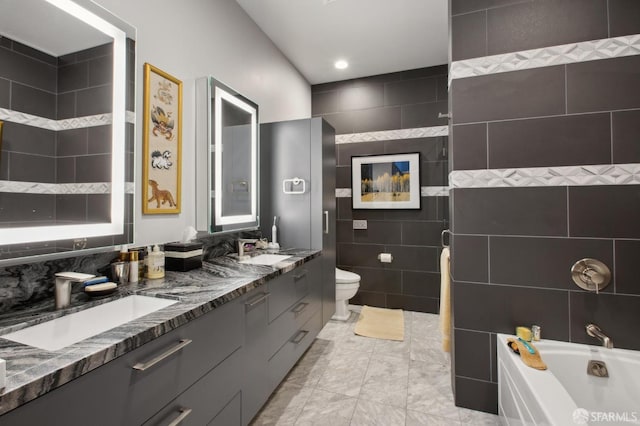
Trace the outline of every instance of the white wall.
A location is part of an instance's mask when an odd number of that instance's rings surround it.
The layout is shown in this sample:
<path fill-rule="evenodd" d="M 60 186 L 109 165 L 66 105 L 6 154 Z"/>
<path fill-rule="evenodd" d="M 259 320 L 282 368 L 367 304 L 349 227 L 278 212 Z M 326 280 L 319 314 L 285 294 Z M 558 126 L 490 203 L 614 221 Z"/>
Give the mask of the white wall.
<path fill-rule="evenodd" d="M 135 245 L 144 245 L 178 240 L 186 226 L 195 225 L 195 78 L 210 75 L 232 87 L 260 105 L 260 122 L 268 122 L 311 117 L 310 85 L 298 72 L 234 0 L 135 0 L 93 0 L 137 29 L 136 144 L 136 168 Z M 146 61 L 183 81 L 183 132 L 182 213 L 178 215 L 141 215 L 142 145 L 142 128 L 143 65 Z"/>

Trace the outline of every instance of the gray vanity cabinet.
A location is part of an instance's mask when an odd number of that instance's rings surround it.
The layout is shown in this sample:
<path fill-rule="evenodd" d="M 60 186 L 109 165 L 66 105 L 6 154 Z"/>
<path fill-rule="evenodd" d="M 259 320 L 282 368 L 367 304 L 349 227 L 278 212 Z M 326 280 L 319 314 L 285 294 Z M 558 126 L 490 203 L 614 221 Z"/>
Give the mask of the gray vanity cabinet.
<path fill-rule="evenodd" d="M 0 425 L 22 425 L 57 424 L 68 426 L 79 425 L 139 425 L 144 423 L 160 410 L 199 380 L 214 373 L 208 380 L 212 383 L 213 378 L 223 374 L 226 363 L 235 362 L 232 355 L 238 352 L 243 342 L 242 305 L 234 301 L 196 319 L 34 400 L 0 417 Z M 226 377 L 226 387 L 233 391 L 228 397 L 227 402 L 242 388 L 238 376 Z M 187 393 L 183 399 L 186 405 L 191 395 Z M 206 420 L 211 420 L 218 412 L 212 412 Z M 153 359 L 162 358 L 156 364 L 150 365 Z M 194 417 L 198 414 L 195 407 L 190 415 Z M 168 353 L 178 347 L 182 348 L 173 353 Z M 211 395 L 208 404 L 214 404 Z M 133 366 L 146 369 L 141 371 Z M 162 354 L 169 354 L 163 359 Z"/>
<path fill-rule="evenodd" d="M 267 369 L 269 337 L 267 332 L 268 324 L 268 300 L 270 296 L 270 289 L 276 279 L 247 293 L 242 299 L 244 314 L 243 322 L 245 331 L 245 338 L 243 349 L 245 359 L 243 368 L 237 372 L 242 378 L 242 387 L 243 391 L 242 400 L 242 414 L 243 424 L 247 424 L 259 410 L 271 392 L 269 385 Z"/>

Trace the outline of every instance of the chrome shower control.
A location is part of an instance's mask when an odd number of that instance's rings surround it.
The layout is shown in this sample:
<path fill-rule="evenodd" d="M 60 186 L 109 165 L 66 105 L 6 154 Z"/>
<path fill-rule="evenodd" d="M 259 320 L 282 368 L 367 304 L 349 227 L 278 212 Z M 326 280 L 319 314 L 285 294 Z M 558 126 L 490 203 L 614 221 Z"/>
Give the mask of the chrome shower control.
<path fill-rule="evenodd" d="M 611 279 L 611 273 L 608 267 L 602 262 L 598 260 L 590 258 L 585 258 L 576 262 L 571 269 L 571 276 L 573 280 L 580 288 L 597 293 L 608 285 Z"/>

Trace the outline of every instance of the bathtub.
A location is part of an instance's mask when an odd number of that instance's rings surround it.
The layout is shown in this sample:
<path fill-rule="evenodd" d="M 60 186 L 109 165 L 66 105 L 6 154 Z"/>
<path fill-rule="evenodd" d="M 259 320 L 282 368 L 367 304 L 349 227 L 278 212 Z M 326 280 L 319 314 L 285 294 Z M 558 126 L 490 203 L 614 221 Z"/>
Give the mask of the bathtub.
<path fill-rule="evenodd" d="M 640 351 L 617 349 L 607 349 L 602 347 L 548 340 L 534 342 L 548 368 L 542 372 L 527 366 L 508 348 L 506 342 L 509 335 L 497 334 L 497 349 L 499 392 L 499 414 L 501 422 L 506 425 L 552 425 L 565 426 L 585 424 L 618 425 L 640 425 Z M 587 375 L 587 365 L 590 360 L 605 361 L 610 377 L 604 378 Z"/>

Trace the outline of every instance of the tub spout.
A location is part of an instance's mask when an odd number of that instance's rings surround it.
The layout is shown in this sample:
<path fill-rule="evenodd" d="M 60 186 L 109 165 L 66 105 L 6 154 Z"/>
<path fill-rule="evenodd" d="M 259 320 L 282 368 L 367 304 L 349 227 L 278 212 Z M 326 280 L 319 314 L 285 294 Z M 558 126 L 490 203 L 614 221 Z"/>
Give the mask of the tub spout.
<path fill-rule="evenodd" d="M 611 339 L 606 335 L 602 331 L 597 325 L 593 324 L 587 324 L 585 328 L 588 335 L 592 337 L 596 338 L 602 342 L 602 346 L 611 349 L 613 348 L 613 343 Z"/>

